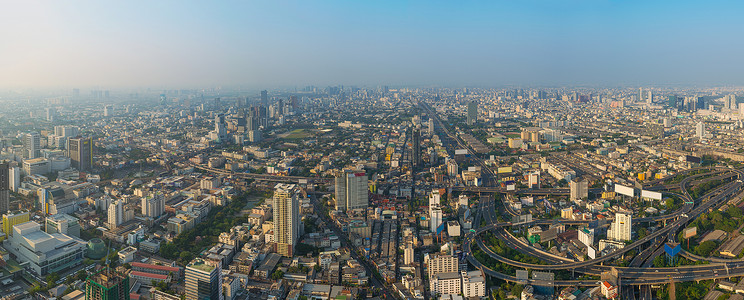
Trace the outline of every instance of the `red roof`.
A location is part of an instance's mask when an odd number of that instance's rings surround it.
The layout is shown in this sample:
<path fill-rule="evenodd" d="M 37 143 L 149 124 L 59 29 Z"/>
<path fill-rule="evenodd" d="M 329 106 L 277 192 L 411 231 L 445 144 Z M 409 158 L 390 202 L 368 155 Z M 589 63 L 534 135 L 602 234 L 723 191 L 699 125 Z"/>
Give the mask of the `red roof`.
<path fill-rule="evenodd" d="M 149 273 L 143 272 L 133 271 L 130 273 L 132 276 L 145 277 L 150 278 L 163 280 L 167 280 L 168 278 L 168 276 L 159 274 Z"/>
<path fill-rule="evenodd" d="M 139 300 L 141 295 L 134 293 L 130 293 L 130 300 Z"/>
<path fill-rule="evenodd" d="M 137 262 L 130 262 L 130 265 L 133 267 L 146 268 L 160 270 L 173 272 L 175 273 L 180 271 L 177 267 L 172 267 L 159 265 L 149 264 Z"/>

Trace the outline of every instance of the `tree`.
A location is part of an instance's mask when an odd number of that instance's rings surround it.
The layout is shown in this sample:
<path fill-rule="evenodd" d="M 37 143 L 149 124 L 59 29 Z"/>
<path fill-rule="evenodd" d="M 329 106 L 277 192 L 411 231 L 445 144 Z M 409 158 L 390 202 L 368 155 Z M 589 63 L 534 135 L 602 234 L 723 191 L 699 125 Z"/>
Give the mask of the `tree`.
<path fill-rule="evenodd" d="M 704 257 L 708 257 L 717 247 L 717 245 L 715 241 L 710 240 L 702 243 L 696 247 L 695 248 L 695 253 L 699 255 Z"/>
<path fill-rule="evenodd" d="M 277 270 L 271 275 L 271 279 L 274 280 L 278 280 L 283 278 L 284 272 L 281 271 L 281 270 Z"/>
<path fill-rule="evenodd" d="M 53 286 L 56 285 L 56 281 L 60 279 L 60 277 L 57 272 L 50 273 L 52 274 L 47 275 L 45 279 L 47 283 L 47 285 Z"/>

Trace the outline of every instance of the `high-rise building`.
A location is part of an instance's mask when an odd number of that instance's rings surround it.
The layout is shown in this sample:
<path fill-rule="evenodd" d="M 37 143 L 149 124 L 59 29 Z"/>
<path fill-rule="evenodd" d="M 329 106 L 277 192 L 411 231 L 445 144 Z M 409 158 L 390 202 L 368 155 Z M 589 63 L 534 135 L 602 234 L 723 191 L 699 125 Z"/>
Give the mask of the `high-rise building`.
<path fill-rule="evenodd" d="M 287 184 L 281 183 L 276 185 L 273 200 L 273 215 L 274 235 L 277 248 L 277 253 L 286 257 L 293 257 L 294 253 L 294 248 L 298 240 L 299 236 L 301 222 L 299 214 L 299 203 L 297 187 L 295 184 Z"/>
<path fill-rule="evenodd" d="M 588 247 L 593 245 L 594 241 L 594 229 L 593 229 L 585 227 L 579 230 L 578 235 L 579 239 L 584 245 L 588 246 Z"/>
<path fill-rule="evenodd" d="M 368 206 L 368 178 L 365 172 L 344 171 L 336 177 L 335 181 L 336 209 L 343 211 L 347 210 L 364 209 Z"/>
<path fill-rule="evenodd" d="M 91 138 L 71 138 L 68 142 L 68 156 L 70 157 L 72 166 L 80 171 L 90 171 L 93 165 L 93 146 Z"/>
<path fill-rule="evenodd" d="M 456 256 L 441 254 L 435 255 L 428 260 L 428 269 L 430 278 L 437 274 L 457 272 L 459 271 L 459 264 L 458 259 Z"/>
<path fill-rule="evenodd" d="M 677 104 L 678 98 L 676 95 L 669 95 L 668 98 L 668 106 L 672 108 L 677 108 Z"/>
<path fill-rule="evenodd" d="M 472 101 L 468 103 L 467 108 L 467 125 L 473 125 L 477 122 L 478 106 L 477 102 L 473 101 Z"/>
<path fill-rule="evenodd" d="M 632 224 L 632 215 L 625 213 L 615 213 L 615 219 L 612 223 L 610 228 L 607 233 L 608 239 L 616 241 L 626 241 L 631 240 Z"/>
<path fill-rule="evenodd" d="M 0 214 L 6 213 L 9 209 L 11 185 L 12 178 L 11 177 L 11 169 L 8 163 L 2 163 L 0 166 Z"/>
<path fill-rule="evenodd" d="M 8 236 L 12 236 L 13 232 L 13 226 L 30 221 L 30 216 L 29 212 L 25 211 L 23 212 L 7 213 L 3 215 L 2 231 Z"/>
<path fill-rule="evenodd" d="M 437 229 L 443 222 L 443 214 L 440 206 L 438 205 L 430 205 L 429 208 L 430 216 L 430 220 L 429 224 L 430 226 L 430 230 L 432 233 L 436 233 Z"/>
<path fill-rule="evenodd" d="M 113 116 L 113 105 L 107 105 L 105 106 L 104 107 L 104 115 L 105 117 L 109 117 Z"/>
<path fill-rule="evenodd" d="M 414 250 L 412 246 L 412 243 L 408 242 L 406 247 L 404 251 L 404 264 L 407 265 L 412 265 L 414 262 Z"/>
<path fill-rule="evenodd" d="M 588 196 L 588 181 L 584 179 L 580 180 L 575 178 L 570 181 L 569 185 L 570 189 L 570 200 L 573 201 L 580 199 L 586 199 Z"/>
<path fill-rule="evenodd" d="M 703 140 L 705 136 L 706 132 L 705 131 L 705 126 L 704 122 L 701 121 L 696 124 L 696 136 L 699 140 Z"/>
<path fill-rule="evenodd" d="M 539 189 L 540 187 L 540 173 L 539 171 L 535 171 L 528 174 L 528 188 L 535 188 Z"/>
<path fill-rule="evenodd" d="M 264 104 L 268 103 L 268 92 L 266 90 L 262 90 L 260 93 L 260 98 L 261 104 Z"/>
<path fill-rule="evenodd" d="M 20 181 L 21 169 L 17 166 L 9 166 L 9 189 L 14 192 L 18 192 L 18 190 L 20 187 Z"/>
<path fill-rule="evenodd" d="M 164 213 L 165 205 L 165 198 L 163 194 L 157 193 L 157 194 L 148 196 L 141 199 L 141 211 L 142 215 L 153 218 L 157 218 Z"/>
<path fill-rule="evenodd" d="M 124 210 L 122 201 L 118 200 L 110 204 L 107 211 L 108 215 L 108 225 L 111 229 L 115 228 L 124 222 Z"/>
<path fill-rule="evenodd" d="M 85 300 L 130 300 L 129 285 L 129 277 L 107 267 L 106 267 L 93 275 L 87 277 L 85 290 Z"/>
<path fill-rule="evenodd" d="M 24 152 L 24 158 L 28 159 L 32 159 L 36 158 L 40 156 L 40 137 L 39 133 L 35 132 L 30 132 L 25 135 L 23 140 Z"/>
<path fill-rule="evenodd" d="M 49 107 L 45 109 L 46 113 L 46 120 L 50 122 L 53 122 L 55 118 L 56 114 L 56 109 L 52 107 Z"/>
<path fill-rule="evenodd" d="M 207 260 L 200 258 L 196 258 L 186 266 L 185 275 L 185 300 L 223 300 L 222 285 L 222 270 L 220 261 Z"/>

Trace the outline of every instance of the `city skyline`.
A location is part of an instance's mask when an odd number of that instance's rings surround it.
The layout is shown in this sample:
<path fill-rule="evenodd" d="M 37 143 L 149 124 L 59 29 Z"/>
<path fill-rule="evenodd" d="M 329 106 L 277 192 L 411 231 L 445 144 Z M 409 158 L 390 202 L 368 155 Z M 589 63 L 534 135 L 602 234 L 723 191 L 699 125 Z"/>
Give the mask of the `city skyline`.
<path fill-rule="evenodd" d="M 339 84 L 421 86 L 590 85 L 742 85 L 744 80 L 735 70 L 743 58 L 735 52 L 743 45 L 735 36 L 742 26 L 735 13 L 740 3 L 724 1 L 697 3 L 689 1 L 647 3 L 643 2 L 579 1 L 555 3 L 545 1 L 473 3 L 386 2 L 364 3 L 327 2 L 233 3 L 209 4 L 173 2 L 103 4 L 81 0 L 73 5 L 48 2 L 13 3 L 0 14 L 0 33 L 7 39 L 0 49 L 0 63 L 6 72 L 0 78 L 3 89 L 38 87 L 100 87 L 114 88 L 147 86 L 170 87 L 238 86 L 249 88 Z"/>

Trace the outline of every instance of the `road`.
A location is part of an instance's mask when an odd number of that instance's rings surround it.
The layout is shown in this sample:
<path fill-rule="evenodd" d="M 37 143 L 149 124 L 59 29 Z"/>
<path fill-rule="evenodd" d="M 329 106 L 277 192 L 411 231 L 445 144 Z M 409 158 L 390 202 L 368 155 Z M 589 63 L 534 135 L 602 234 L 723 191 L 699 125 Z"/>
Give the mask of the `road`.
<path fill-rule="evenodd" d="M 311 197 L 314 209 L 327 225 L 339 238 L 343 247 L 345 247 L 350 250 L 351 257 L 358 261 L 365 269 L 365 270 L 369 275 L 372 286 L 380 289 L 387 299 L 396 299 L 391 292 L 393 288 L 379 280 L 376 276 L 374 276 L 376 269 L 370 265 L 366 258 L 362 257 L 357 253 L 356 249 L 348 239 L 347 235 L 343 233 L 333 220 L 330 219 L 327 210 L 321 208 L 316 197 L 312 194 Z"/>

